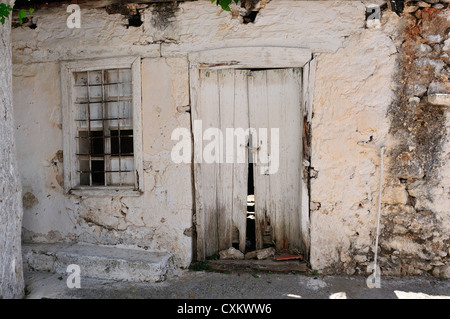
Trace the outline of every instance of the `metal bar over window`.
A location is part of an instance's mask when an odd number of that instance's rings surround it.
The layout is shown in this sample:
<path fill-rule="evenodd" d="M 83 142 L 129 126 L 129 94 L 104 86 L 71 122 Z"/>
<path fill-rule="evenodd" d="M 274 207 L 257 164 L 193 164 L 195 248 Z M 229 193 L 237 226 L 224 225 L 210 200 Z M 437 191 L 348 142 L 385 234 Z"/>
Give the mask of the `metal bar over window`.
<path fill-rule="evenodd" d="M 74 75 L 77 80 L 74 86 L 75 98 L 75 104 L 78 110 L 78 116 L 75 120 L 77 127 L 77 134 L 75 138 L 77 142 L 77 151 L 76 155 L 78 166 L 76 171 L 79 177 L 78 186 L 135 186 L 134 176 L 133 119 L 132 79 L 132 68 L 112 69 L 93 70 L 82 72 L 78 72 Z"/>

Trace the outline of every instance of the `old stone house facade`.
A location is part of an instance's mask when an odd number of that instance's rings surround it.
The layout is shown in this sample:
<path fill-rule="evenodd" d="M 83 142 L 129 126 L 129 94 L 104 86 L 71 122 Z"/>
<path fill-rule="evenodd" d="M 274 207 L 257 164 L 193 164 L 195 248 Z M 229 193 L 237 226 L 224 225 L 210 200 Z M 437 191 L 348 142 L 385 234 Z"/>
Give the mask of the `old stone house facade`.
<path fill-rule="evenodd" d="M 39 6 L 25 24 L 12 26 L 16 140 L 23 190 L 23 242 L 50 243 L 77 242 L 171 253 L 175 265 L 186 269 L 194 259 L 202 259 L 232 245 L 245 250 L 247 225 L 246 204 L 248 184 L 254 184 L 256 245 L 263 248 L 267 234 L 278 249 L 293 248 L 304 254 L 311 268 L 327 273 L 363 274 L 373 261 L 383 152 L 383 171 L 378 262 L 383 274 L 449 276 L 450 210 L 450 108 L 449 81 L 450 20 L 449 1 L 322 1 L 259 1 L 225 11 L 208 1 L 136 1 L 116 6 L 113 1 L 80 2 L 81 27 L 68 27 L 67 1 Z M 196 120 L 203 120 L 203 132 L 209 127 L 273 127 L 280 128 L 280 177 L 260 177 L 243 165 L 174 162 L 172 152 L 178 141 L 173 131 L 184 127 L 192 141 L 192 158 L 198 155 L 196 145 L 203 138 L 193 133 Z M 283 105 L 284 113 L 276 111 Z"/>

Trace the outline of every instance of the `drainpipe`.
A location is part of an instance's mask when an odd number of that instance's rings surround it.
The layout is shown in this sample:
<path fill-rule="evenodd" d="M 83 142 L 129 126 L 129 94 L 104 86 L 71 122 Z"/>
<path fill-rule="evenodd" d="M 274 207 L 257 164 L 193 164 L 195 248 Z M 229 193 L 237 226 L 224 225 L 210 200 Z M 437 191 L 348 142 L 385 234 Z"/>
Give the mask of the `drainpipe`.
<path fill-rule="evenodd" d="M 378 252 L 378 245 L 380 228 L 381 210 L 382 189 L 383 179 L 384 162 L 383 162 L 385 146 L 380 146 L 380 156 L 381 160 L 380 167 L 380 180 L 379 187 L 378 210 L 377 225 L 376 236 L 376 240 L 374 250 L 375 250 L 374 263 L 368 266 L 368 272 L 374 271 L 367 279 L 366 283 L 369 288 L 381 288 L 380 272 L 380 268 L 377 264 Z"/>

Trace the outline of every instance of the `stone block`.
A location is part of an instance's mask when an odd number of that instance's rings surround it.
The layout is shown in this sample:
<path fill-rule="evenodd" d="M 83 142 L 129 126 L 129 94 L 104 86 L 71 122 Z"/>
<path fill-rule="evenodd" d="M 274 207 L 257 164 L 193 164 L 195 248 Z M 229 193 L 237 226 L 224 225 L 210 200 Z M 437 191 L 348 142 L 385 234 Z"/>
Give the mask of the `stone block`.
<path fill-rule="evenodd" d="M 220 259 L 223 260 L 239 260 L 244 259 L 244 254 L 240 251 L 232 247 L 228 248 L 230 249 L 220 251 L 219 254 Z"/>
<path fill-rule="evenodd" d="M 91 278 L 128 281 L 135 282 L 159 282 L 165 280 L 167 276 L 173 269 L 173 258 L 172 254 L 158 251 L 148 251 L 133 249 L 117 248 L 119 247 L 67 243 L 69 244 L 24 244 L 22 247 L 24 258 L 25 269 L 47 271 L 66 275 L 68 266 L 74 264 L 80 266 L 81 272 L 81 277 L 85 276 Z"/>

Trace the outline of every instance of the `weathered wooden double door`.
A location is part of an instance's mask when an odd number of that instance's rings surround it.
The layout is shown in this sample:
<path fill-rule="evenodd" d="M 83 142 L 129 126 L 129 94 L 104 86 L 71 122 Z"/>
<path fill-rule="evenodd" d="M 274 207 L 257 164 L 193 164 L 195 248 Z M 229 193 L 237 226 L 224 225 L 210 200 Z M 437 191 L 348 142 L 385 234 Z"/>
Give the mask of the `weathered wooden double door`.
<path fill-rule="evenodd" d="M 287 69 L 261 69 L 251 70 L 243 69 L 199 70 L 199 83 L 195 84 L 196 102 L 192 110 L 194 145 L 195 216 L 197 229 L 197 258 L 201 260 L 231 246 L 233 242 L 233 234 L 238 237 L 239 249 L 244 252 L 246 247 L 248 178 L 249 174 L 249 167 L 253 167 L 253 179 L 254 185 L 256 249 L 262 248 L 268 235 L 278 250 L 285 248 L 303 251 L 301 231 L 301 174 L 303 118 L 301 105 L 302 89 L 302 70 L 298 68 Z"/>

